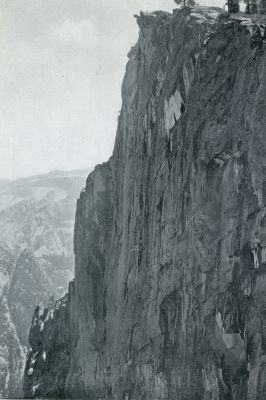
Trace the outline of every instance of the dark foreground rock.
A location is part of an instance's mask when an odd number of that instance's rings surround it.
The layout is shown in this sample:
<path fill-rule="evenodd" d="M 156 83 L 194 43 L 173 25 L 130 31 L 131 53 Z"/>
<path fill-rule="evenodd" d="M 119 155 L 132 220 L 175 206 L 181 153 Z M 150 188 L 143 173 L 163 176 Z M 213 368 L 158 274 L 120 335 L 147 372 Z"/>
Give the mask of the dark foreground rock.
<path fill-rule="evenodd" d="M 158 400 L 163 399 L 194 400 L 261 400 L 266 398 L 266 120 L 266 54 L 263 39 L 257 47 L 251 39 L 257 28 L 250 21 L 236 17 L 228 19 L 215 9 L 183 9 L 170 15 L 162 12 L 140 15 L 137 19 L 140 29 L 139 42 L 131 50 L 122 89 L 123 102 L 113 155 L 107 163 L 96 167 L 90 176 L 77 204 L 74 245 L 75 255 L 75 280 L 70 286 L 68 296 L 44 311 L 36 309 L 30 334 L 31 351 L 25 372 L 24 388 L 26 397 L 73 397 Z"/>

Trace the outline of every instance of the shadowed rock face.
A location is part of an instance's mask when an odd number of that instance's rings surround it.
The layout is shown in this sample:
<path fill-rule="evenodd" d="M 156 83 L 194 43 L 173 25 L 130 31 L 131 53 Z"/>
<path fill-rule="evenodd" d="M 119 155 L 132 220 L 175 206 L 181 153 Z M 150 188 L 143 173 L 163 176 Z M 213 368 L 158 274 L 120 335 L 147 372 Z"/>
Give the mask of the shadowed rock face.
<path fill-rule="evenodd" d="M 253 26 L 239 18 L 216 20 L 217 10 L 200 8 L 195 10 L 185 8 L 171 15 L 161 12 L 141 15 L 136 19 L 141 29 L 138 43 L 131 51 L 122 88 L 123 103 L 113 155 L 107 163 L 96 167 L 87 180 L 86 189 L 81 193 L 77 206 L 74 243 L 75 257 L 75 281 L 71 284 L 68 297 L 60 301 L 56 307 L 35 313 L 30 336 L 32 351 L 28 357 L 24 383 L 25 395 L 38 397 L 65 396 L 97 398 L 112 397 L 118 399 L 242 400 L 265 399 L 266 386 L 266 160 L 265 156 L 266 98 L 266 55 L 263 41 L 259 48 L 252 43 L 249 31 Z"/>

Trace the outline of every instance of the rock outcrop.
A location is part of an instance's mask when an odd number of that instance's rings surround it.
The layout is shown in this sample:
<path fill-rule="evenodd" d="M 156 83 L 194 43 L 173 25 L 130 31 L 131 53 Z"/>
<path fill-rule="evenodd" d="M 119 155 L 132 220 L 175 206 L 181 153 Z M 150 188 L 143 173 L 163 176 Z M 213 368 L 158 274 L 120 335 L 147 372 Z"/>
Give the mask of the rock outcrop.
<path fill-rule="evenodd" d="M 113 154 L 107 163 L 97 166 L 89 176 L 77 204 L 74 241 L 75 263 L 75 280 L 70 285 L 68 296 L 60 300 L 56 306 L 35 312 L 30 335 L 31 350 L 25 372 L 24 388 L 26 397 L 74 397 L 157 400 L 162 399 L 197 400 L 263 400 L 266 395 L 266 115 L 266 56 L 263 39 L 260 46 L 253 45 L 251 38 L 253 23 L 239 16 L 229 18 L 216 9 L 186 7 L 171 14 L 160 12 L 137 16 L 140 32 L 138 44 L 131 49 L 122 88 L 123 102 Z"/>

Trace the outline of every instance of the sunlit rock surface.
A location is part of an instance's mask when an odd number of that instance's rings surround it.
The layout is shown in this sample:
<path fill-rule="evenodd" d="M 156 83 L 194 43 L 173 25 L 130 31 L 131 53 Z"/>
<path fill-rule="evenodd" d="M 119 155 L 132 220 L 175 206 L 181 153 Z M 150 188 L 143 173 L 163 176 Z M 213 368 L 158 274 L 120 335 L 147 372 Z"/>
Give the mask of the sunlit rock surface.
<path fill-rule="evenodd" d="M 253 33 L 258 31 L 255 22 L 241 16 L 227 17 L 217 9 L 203 8 L 185 8 L 170 15 L 163 12 L 142 14 L 136 18 L 140 28 L 139 42 L 131 49 L 122 88 L 123 102 L 113 155 L 107 163 L 96 167 L 89 177 L 77 205 L 74 242 L 75 258 L 75 280 L 70 285 L 68 296 L 43 311 L 35 310 L 30 335 L 31 352 L 27 361 L 24 384 L 25 396 L 48 397 L 59 396 L 145 400 L 171 399 L 186 400 L 263 400 L 266 395 L 266 114 L 266 57 L 264 41 L 253 41 Z"/>

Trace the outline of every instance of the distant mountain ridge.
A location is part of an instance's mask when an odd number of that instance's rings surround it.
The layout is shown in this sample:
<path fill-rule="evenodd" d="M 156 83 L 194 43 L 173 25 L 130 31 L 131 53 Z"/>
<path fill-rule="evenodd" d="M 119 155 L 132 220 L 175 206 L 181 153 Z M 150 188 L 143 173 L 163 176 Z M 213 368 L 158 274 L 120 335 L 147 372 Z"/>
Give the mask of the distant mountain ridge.
<path fill-rule="evenodd" d="M 55 298 L 61 296 L 66 292 L 69 280 L 73 278 L 73 236 L 76 199 L 85 182 L 89 170 L 78 170 L 76 171 L 53 171 L 47 174 L 18 179 L 13 181 L 7 180 L 0 180 L 0 397 L 17 397 L 22 395 L 21 389 L 22 377 L 28 345 L 28 334 L 35 305 L 45 306 Z"/>
<path fill-rule="evenodd" d="M 72 197 L 74 188 L 72 184 L 79 185 L 79 180 L 88 175 L 89 169 L 79 169 L 81 170 L 69 171 L 63 171 L 57 170 L 44 174 L 11 180 L 0 179 L 0 210 L 7 208 L 11 205 L 26 199 L 43 200 L 48 200 L 47 196 L 49 195 L 66 196 L 68 195 Z M 67 186 L 70 181 L 71 185 Z"/>

